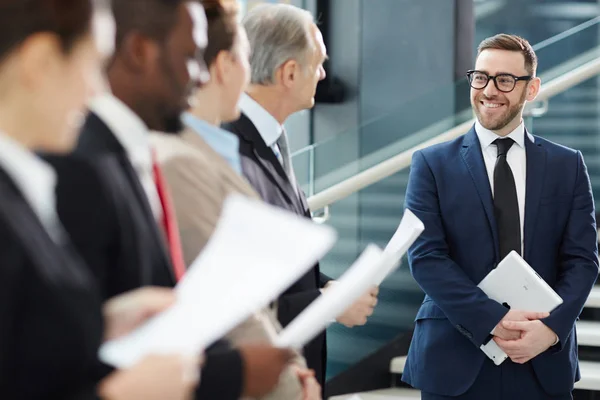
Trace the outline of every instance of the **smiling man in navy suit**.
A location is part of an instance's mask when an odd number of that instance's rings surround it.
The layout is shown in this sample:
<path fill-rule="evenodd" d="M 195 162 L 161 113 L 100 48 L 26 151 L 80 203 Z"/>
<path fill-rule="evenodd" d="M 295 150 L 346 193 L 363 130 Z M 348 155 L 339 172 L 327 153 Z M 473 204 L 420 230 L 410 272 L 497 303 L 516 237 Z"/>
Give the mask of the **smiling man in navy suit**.
<path fill-rule="evenodd" d="M 534 100 L 540 90 L 540 79 L 536 77 L 537 58 L 528 41 L 516 36 L 502 34 L 486 39 L 480 44 L 475 69 L 468 72 L 472 107 L 477 117 L 474 127 L 463 137 L 416 152 L 413 158 L 405 205 L 425 223 L 425 231 L 408 252 L 412 274 L 427 295 L 417 315 L 415 329 L 403 377 L 406 382 L 422 390 L 422 399 L 514 400 L 571 399 L 574 382 L 579 379 L 575 322 L 598 275 L 598 260 L 593 196 L 588 174 L 581 153 L 532 135 L 524 127 L 522 116 L 525 103 Z M 512 250 L 518 252 L 562 298 L 564 303 L 548 315 L 508 309 L 487 297 L 476 285 Z M 491 339 L 497 342 L 510 357 L 498 367 L 485 356 L 479 347 Z"/>

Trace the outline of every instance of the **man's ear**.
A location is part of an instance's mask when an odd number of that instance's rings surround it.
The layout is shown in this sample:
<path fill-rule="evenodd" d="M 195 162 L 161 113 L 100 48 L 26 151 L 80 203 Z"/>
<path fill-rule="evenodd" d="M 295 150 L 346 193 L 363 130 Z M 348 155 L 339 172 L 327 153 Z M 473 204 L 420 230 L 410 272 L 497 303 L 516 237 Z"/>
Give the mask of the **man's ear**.
<path fill-rule="evenodd" d="M 57 72 L 61 64 L 66 56 L 59 40 L 55 35 L 48 33 L 38 33 L 27 38 L 19 47 L 16 51 L 15 58 L 19 78 L 22 84 L 29 89 L 34 89 L 43 84 L 43 81 Z"/>
<path fill-rule="evenodd" d="M 527 96 L 526 101 L 530 102 L 534 101 L 538 94 L 540 90 L 541 86 L 541 79 L 538 77 L 534 77 L 529 83 L 527 89 Z"/>
<path fill-rule="evenodd" d="M 231 68 L 233 64 L 232 53 L 223 50 L 218 53 L 213 62 L 209 67 L 210 79 L 213 80 L 220 85 L 224 83 L 227 76 L 229 76 Z"/>
<path fill-rule="evenodd" d="M 276 80 L 285 87 L 290 88 L 295 84 L 298 79 L 298 74 L 301 73 L 301 67 L 296 60 L 290 59 L 281 65 L 281 66 L 276 72 Z"/>
<path fill-rule="evenodd" d="M 158 44 L 154 41 L 137 32 L 133 32 L 125 37 L 120 47 L 115 54 L 115 58 L 120 59 L 123 64 L 132 72 L 138 74 L 142 74 L 152 65 L 152 61 L 158 58 L 160 50 Z"/>

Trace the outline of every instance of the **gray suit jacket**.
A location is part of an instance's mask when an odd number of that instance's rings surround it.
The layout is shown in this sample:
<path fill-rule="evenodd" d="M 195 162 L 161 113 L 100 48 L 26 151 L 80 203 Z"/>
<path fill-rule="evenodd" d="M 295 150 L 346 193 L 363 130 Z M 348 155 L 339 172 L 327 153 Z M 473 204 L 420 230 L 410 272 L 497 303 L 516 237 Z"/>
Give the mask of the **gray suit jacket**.
<path fill-rule="evenodd" d="M 178 222 L 186 265 L 190 266 L 207 243 L 215 228 L 220 215 L 225 198 L 229 195 L 235 193 L 258 199 L 258 196 L 244 178 L 235 172 L 225 160 L 217 153 L 196 133 L 187 129 L 179 136 L 155 133 L 151 137 L 151 142 L 156 152 L 157 158 L 170 190 Z M 274 310 L 266 309 L 259 312 L 232 330 L 226 337 L 237 345 L 248 343 L 271 342 L 274 336 L 281 328 Z M 263 400 L 298 400 L 302 398 L 302 387 L 293 369 L 289 367 L 283 372 L 278 387 Z M 298 355 L 293 363 L 306 367 L 304 358 Z"/>

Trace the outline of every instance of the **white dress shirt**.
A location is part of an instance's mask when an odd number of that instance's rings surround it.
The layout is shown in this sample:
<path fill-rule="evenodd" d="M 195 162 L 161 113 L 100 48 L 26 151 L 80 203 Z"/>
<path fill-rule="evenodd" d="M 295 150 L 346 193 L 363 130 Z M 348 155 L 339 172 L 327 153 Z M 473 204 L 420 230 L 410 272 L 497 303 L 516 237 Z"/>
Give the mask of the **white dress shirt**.
<path fill-rule="evenodd" d="M 515 181 L 519 212 L 521 233 L 521 253 L 523 253 L 524 243 L 524 229 L 526 178 L 526 161 L 525 138 L 525 129 L 522 121 L 518 127 L 505 137 L 510 138 L 515 142 L 508 151 L 507 156 L 507 161 L 511 169 Z M 492 195 L 494 195 L 494 170 L 497 157 L 497 146 L 493 144 L 496 139 L 502 138 L 493 132 L 485 128 L 477 121 L 475 124 L 475 128 L 480 144 L 490 184 Z M 528 134 L 528 140 L 534 141 L 533 136 Z"/>
<path fill-rule="evenodd" d="M 127 152 L 129 159 L 137 173 L 146 194 L 156 221 L 160 221 L 162 217 L 162 207 L 155 183 L 154 178 L 151 145 L 150 147 L 149 136 L 150 132 L 145 124 L 130 108 L 117 98 L 110 94 L 104 94 L 93 99 L 90 105 L 90 109 L 107 125 Z"/>
<path fill-rule="evenodd" d="M 56 209 L 56 197 L 55 190 L 57 179 L 54 169 L 40 158 L 16 141 L 0 132 L 0 164 L 5 171 L 13 180 L 51 237 L 55 242 L 60 243 L 62 228 L 59 221 Z"/>
<path fill-rule="evenodd" d="M 244 92 L 240 98 L 239 105 L 242 112 L 249 118 L 256 128 L 268 147 L 272 149 L 278 160 L 283 164 L 283 160 L 277 142 L 284 131 L 284 127 L 267 111 L 257 102 Z"/>
<path fill-rule="evenodd" d="M 516 188 L 519 211 L 521 234 L 521 254 L 523 254 L 524 244 L 524 226 L 525 206 L 526 184 L 526 164 L 525 133 L 524 123 L 522 122 L 518 127 L 505 137 L 510 138 L 515 142 L 508 151 L 507 156 L 507 161 L 512 171 L 515 182 Z M 494 189 L 493 178 L 495 165 L 497 157 L 497 146 L 492 144 L 496 139 L 502 138 L 493 132 L 485 128 L 477 120 L 475 124 L 475 129 L 480 143 L 492 193 L 494 196 Z M 535 139 L 532 135 L 527 134 L 527 139 L 534 143 Z M 559 340 L 557 335 L 552 347 L 557 344 Z M 494 334 L 495 328 L 490 333 Z"/>

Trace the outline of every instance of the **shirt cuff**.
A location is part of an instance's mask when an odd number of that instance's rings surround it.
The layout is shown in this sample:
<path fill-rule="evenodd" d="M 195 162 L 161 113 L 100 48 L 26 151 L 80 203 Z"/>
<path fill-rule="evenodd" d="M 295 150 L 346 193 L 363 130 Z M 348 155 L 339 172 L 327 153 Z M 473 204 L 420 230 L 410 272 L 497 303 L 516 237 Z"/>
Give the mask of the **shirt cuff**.
<path fill-rule="evenodd" d="M 558 344 L 560 339 L 559 339 L 558 335 L 555 334 L 556 338 L 554 343 L 553 343 L 551 347 L 556 345 Z"/>

